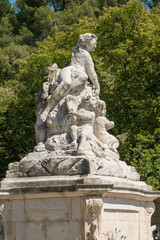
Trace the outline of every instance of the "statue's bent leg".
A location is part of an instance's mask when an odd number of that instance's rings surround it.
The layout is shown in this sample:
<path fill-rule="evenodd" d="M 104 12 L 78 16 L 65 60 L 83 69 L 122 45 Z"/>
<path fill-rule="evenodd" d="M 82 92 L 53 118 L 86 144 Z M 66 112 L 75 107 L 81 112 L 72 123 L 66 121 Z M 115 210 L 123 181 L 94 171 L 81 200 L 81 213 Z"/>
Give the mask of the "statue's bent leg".
<path fill-rule="evenodd" d="M 76 125 L 72 125 L 70 128 L 70 134 L 73 141 L 71 143 L 71 148 L 76 148 L 77 150 L 77 144 L 78 146 L 77 141 L 77 126 Z"/>
<path fill-rule="evenodd" d="M 83 151 L 84 149 L 84 148 L 86 141 L 86 136 L 82 134 L 80 136 L 80 141 L 78 149 L 79 151 Z"/>
<path fill-rule="evenodd" d="M 82 130 L 80 135 L 79 138 L 80 139 L 78 149 L 79 151 L 83 151 L 85 147 L 86 142 L 87 140 L 91 140 L 92 130 L 91 131 L 90 126 L 86 127 L 85 126 L 85 131 L 84 129 Z"/>
<path fill-rule="evenodd" d="M 70 87 L 69 88 L 65 93 L 65 96 L 69 94 L 71 94 L 75 92 L 81 88 L 83 85 L 84 87 L 86 83 L 88 78 L 86 75 L 87 74 L 81 73 L 80 74 L 77 78 L 73 79 L 73 80 Z"/>
<path fill-rule="evenodd" d="M 64 72 L 63 69 L 60 74 L 61 83 L 60 84 L 55 90 L 51 96 L 48 102 L 47 106 L 43 112 L 40 117 L 43 122 L 47 120 L 46 119 L 50 111 L 56 107 L 56 106 L 59 102 L 65 95 L 65 93 L 70 86 L 72 81 L 71 78 L 71 73 L 68 68 L 66 71 L 66 68 Z"/>

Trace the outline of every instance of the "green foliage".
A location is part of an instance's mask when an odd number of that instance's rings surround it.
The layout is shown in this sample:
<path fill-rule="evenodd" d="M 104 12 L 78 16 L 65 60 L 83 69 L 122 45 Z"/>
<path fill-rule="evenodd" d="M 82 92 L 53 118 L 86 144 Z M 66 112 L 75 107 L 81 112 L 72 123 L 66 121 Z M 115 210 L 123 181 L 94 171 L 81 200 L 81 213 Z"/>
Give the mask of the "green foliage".
<path fill-rule="evenodd" d="M 142 2 L 150 9 L 157 7 L 159 7 L 160 5 L 160 1 L 158 0 L 143 0 Z"/>
<path fill-rule="evenodd" d="M 23 99 L 26 93 L 22 83 L 16 80 L 17 73 L 18 73 L 23 63 L 25 57 L 29 56 L 29 52 L 28 47 L 24 46 L 16 45 L 12 43 L 4 48 L 0 49 L 0 157 L 1 161 L 0 172 L 0 177 L 3 177 L 6 170 L 7 170 L 7 166 L 10 161 L 17 161 L 24 153 L 24 149 L 27 149 L 27 146 L 25 146 L 26 138 L 25 139 L 26 133 L 23 126 L 26 125 L 26 115 L 28 119 L 29 115 L 27 111 L 28 109 L 27 103 Z"/>
<path fill-rule="evenodd" d="M 19 29 L 19 34 L 15 36 L 15 42 L 18 44 L 24 45 L 25 44 L 31 46 L 34 41 L 35 37 L 33 33 L 26 27 L 21 27 L 21 29 Z"/>
<path fill-rule="evenodd" d="M 124 145 L 123 148 L 126 162 L 137 168 L 141 176 L 141 180 L 146 181 L 146 183 L 153 186 L 155 190 L 158 190 L 160 185 L 160 164 L 159 160 L 160 156 L 160 145 L 159 141 L 160 137 L 160 128 L 156 128 L 152 135 L 147 132 L 144 131 L 138 134 L 134 137 L 134 142 L 133 139 L 129 141 L 128 141 L 124 149 Z M 129 151 L 126 150 L 129 149 Z"/>
<path fill-rule="evenodd" d="M 19 70 L 19 67 L 23 58 L 29 56 L 29 48 L 26 46 L 14 45 L 16 44 L 12 43 L 11 44 L 4 48 L 0 49 L 0 82 L 2 86 L 7 80 L 14 79 L 15 75 Z"/>
<path fill-rule="evenodd" d="M 6 17 L 2 17 L 0 24 L 0 47 L 3 47 L 9 44 L 14 41 L 14 36 L 12 35 L 13 27 L 11 23 L 10 22 L 9 15 L 4 16 Z"/>
<path fill-rule="evenodd" d="M 155 138 L 154 132 L 156 128 L 159 129 L 160 97 L 160 85 L 158 84 L 160 76 L 159 60 L 159 53 L 160 47 L 159 40 L 160 34 L 159 30 L 160 24 L 160 16 L 154 12 L 148 12 L 139 1 L 130 1 L 128 4 L 120 8 L 116 7 L 114 8 L 106 9 L 103 16 L 99 20 L 97 31 L 100 41 L 98 52 L 99 57 L 101 57 L 101 65 L 99 71 L 101 73 L 103 69 L 108 69 L 109 73 L 113 80 L 111 84 L 103 80 L 103 86 L 105 85 L 109 88 L 102 92 L 102 96 L 107 103 L 108 109 L 108 113 L 111 119 L 114 119 L 117 127 L 116 132 L 124 142 L 120 149 L 121 158 L 129 164 L 134 165 L 141 174 L 143 180 L 152 183 L 156 189 L 159 185 L 158 179 L 159 177 L 159 166 L 153 164 L 154 160 L 159 158 L 157 147 L 155 151 L 155 145 L 147 145 L 148 141 L 152 142 L 149 136 L 153 136 L 155 143 L 159 142 L 159 138 Z M 140 139 L 144 139 L 143 146 L 140 145 Z M 143 176 L 144 169 L 147 165 L 147 170 Z M 136 154 L 136 149 L 138 149 L 138 154 Z M 153 151 L 155 156 L 153 159 Z M 125 134 L 126 139 L 123 138 Z"/>
<path fill-rule="evenodd" d="M 54 8 L 55 12 L 59 11 L 59 12 L 64 10 L 68 8 L 69 7 L 71 6 L 69 5 L 76 4 L 82 4 L 82 3 L 86 1 L 84 0 L 73 0 L 75 1 L 71 0 L 49 0 L 48 3 Z"/>
<path fill-rule="evenodd" d="M 7 15 L 8 14 L 13 12 L 13 10 L 10 3 L 9 4 L 9 0 L 1 0 L 0 3 L 0 22 L 1 20 L 1 19 Z"/>
<path fill-rule="evenodd" d="M 97 9 L 95 9 L 95 5 L 91 5 L 91 1 L 86 1 L 82 4 L 77 4 L 74 2 L 72 2 L 68 8 L 62 12 L 60 18 L 59 16 L 58 23 L 61 25 L 72 25 L 79 22 L 79 18 L 80 19 L 86 16 L 94 18 L 95 16 L 95 12 L 93 12 Z M 73 10 L 74 8 L 74 12 Z"/>
<path fill-rule="evenodd" d="M 49 6 L 41 6 L 35 11 L 34 18 L 34 22 L 32 28 L 32 32 L 34 32 L 34 37 L 35 35 L 36 39 L 40 40 L 40 41 L 46 38 L 51 34 L 53 33 L 54 28 L 54 24 L 55 14 L 51 9 Z"/>
<path fill-rule="evenodd" d="M 34 110 L 34 103 L 31 107 L 31 104 L 28 98 L 28 90 L 24 89 L 23 85 L 16 81 L 13 82 L 9 82 L 0 88 L 0 105 L 3 109 L 0 114 L 0 127 L 1 125 L 0 132 L 0 157 L 1 161 L 0 170 L 0 177 L 3 177 L 9 163 L 13 161 L 17 161 L 28 151 L 32 150 L 29 146 L 32 146 L 34 139 L 30 139 L 30 135 L 34 128 L 30 126 L 31 118 L 33 114 L 31 114 Z M 26 140 L 28 143 L 30 144 L 26 144 Z M 34 120 L 32 118 L 32 123 Z M 31 109 L 32 106 L 32 110 Z"/>
<path fill-rule="evenodd" d="M 38 8 L 42 6 L 46 6 L 48 3 L 48 1 L 44 0 L 16 0 L 15 4 L 16 8 L 20 9 L 18 10 L 23 10 L 26 6 L 34 8 Z"/>
<path fill-rule="evenodd" d="M 126 6 L 121 8 L 122 9 L 117 8 L 106 10 L 105 16 L 101 17 L 98 31 L 100 34 L 100 49 L 99 53 L 103 60 L 103 67 L 106 68 L 110 67 L 110 70 L 112 74 L 116 75 L 116 87 L 113 93 L 113 97 L 115 112 L 117 112 L 116 109 L 119 109 L 119 119 L 118 124 L 125 122 L 122 126 L 122 131 L 130 129 L 132 122 L 137 120 L 136 124 L 140 124 L 142 128 L 147 128 L 149 120 L 153 125 L 155 120 L 153 112 L 142 114 L 139 113 L 147 108 L 146 107 L 151 105 L 152 99 L 154 102 L 154 97 L 159 91 L 156 86 L 159 76 L 157 71 L 158 63 L 157 61 L 158 53 L 154 52 L 156 47 L 158 51 L 159 46 L 157 43 L 157 35 L 156 26 L 152 20 L 152 14 L 148 13 L 139 2 L 133 1 Z M 130 109 L 130 114 L 128 114 L 128 109 Z M 153 91 L 149 91 L 150 87 Z M 146 118 L 148 120 L 146 125 Z"/>

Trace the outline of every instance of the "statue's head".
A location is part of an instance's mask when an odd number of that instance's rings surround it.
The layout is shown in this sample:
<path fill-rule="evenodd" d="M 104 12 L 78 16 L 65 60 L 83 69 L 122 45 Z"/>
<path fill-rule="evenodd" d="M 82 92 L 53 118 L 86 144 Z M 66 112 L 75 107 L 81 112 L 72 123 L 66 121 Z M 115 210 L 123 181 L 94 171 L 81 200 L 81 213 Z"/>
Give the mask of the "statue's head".
<path fill-rule="evenodd" d="M 106 106 L 105 102 L 101 100 L 97 100 L 96 112 L 97 116 L 105 116 L 106 114 Z"/>
<path fill-rule="evenodd" d="M 85 110 L 94 111 L 96 107 L 96 101 L 97 101 L 95 96 L 92 96 L 92 94 L 88 94 L 84 96 L 81 101 L 81 107 L 85 109 Z"/>
<path fill-rule="evenodd" d="M 83 34 L 79 36 L 79 40 L 78 43 L 85 48 L 88 52 L 93 51 L 95 50 L 97 42 L 97 38 L 95 34 L 88 33 L 84 33 L 86 34 Z"/>

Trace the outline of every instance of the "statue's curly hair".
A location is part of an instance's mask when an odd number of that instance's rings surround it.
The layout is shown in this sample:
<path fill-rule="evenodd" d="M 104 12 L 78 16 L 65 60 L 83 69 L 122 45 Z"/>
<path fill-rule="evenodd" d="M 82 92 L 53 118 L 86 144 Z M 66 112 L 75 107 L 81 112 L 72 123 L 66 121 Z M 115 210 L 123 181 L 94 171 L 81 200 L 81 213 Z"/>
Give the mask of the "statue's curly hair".
<path fill-rule="evenodd" d="M 87 33 L 83 34 L 82 33 L 79 37 L 79 41 L 78 42 L 80 45 L 85 47 L 90 40 L 95 39 L 97 40 L 97 38 L 95 34 Z"/>
<path fill-rule="evenodd" d="M 102 113 L 105 109 L 106 111 L 106 103 L 102 100 L 98 99 L 100 100 L 97 100 L 96 111 L 96 113 L 98 116 L 102 114 L 103 115 Z"/>

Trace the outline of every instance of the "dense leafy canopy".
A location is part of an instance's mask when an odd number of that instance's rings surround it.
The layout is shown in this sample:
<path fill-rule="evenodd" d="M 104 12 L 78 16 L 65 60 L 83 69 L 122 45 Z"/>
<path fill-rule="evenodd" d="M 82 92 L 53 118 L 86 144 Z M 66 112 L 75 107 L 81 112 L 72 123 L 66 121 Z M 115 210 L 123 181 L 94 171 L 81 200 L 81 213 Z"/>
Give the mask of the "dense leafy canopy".
<path fill-rule="evenodd" d="M 155 7 L 160 6 L 160 1 L 158 0 L 145 0 L 141 1 L 149 8 L 150 8 L 150 9 Z"/>
<path fill-rule="evenodd" d="M 9 0 L 1 0 L 0 3 L 0 20 L 1 20 L 3 16 L 4 18 L 7 14 L 12 13 L 13 13 L 13 9 L 11 7 L 11 3 L 10 5 Z"/>
<path fill-rule="evenodd" d="M 159 60 L 160 42 L 160 15 L 155 12 L 148 12 L 141 3 L 133 1 L 120 8 L 107 9 L 104 14 L 99 20 L 98 31 L 100 40 L 98 52 L 102 62 L 100 72 L 104 69 L 107 69 L 113 80 L 104 93 L 103 97 L 108 104 L 108 111 L 112 119 L 115 119 L 117 127 L 116 133 L 125 142 L 121 146 L 121 156 L 126 162 L 135 166 L 141 174 L 143 180 L 146 180 L 150 183 L 155 186 L 159 185 L 160 173 L 158 169 L 160 168 L 159 158 L 160 142 L 159 144 L 160 116 L 160 86 L 159 82 L 160 76 L 160 64 Z M 106 87 L 106 79 L 104 84 Z"/>
<path fill-rule="evenodd" d="M 119 150 L 121 159 L 135 167 L 141 175 L 141 179 L 152 185 L 156 189 L 160 189 L 160 85 L 159 81 L 160 77 L 160 63 L 159 59 L 160 45 L 160 9 L 156 5 L 156 1 L 152 1 L 152 10 L 148 11 L 145 5 L 138 0 L 125 1 L 109 0 L 79 0 L 73 1 L 21 0 L 17 0 L 15 5 L 16 11 L 11 6 L 7 0 L 3 0 L 4 7 L 5 11 L 0 16 L 0 158 L 1 162 L 0 169 L 0 176 L 3 177 L 7 168 L 8 163 L 19 160 L 34 148 L 35 143 L 34 124 L 35 120 L 34 107 L 34 97 L 36 93 L 42 89 L 42 84 L 44 80 L 43 68 L 56 62 L 61 69 L 70 63 L 71 49 L 76 45 L 79 34 L 87 32 L 94 32 L 98 37 L 98 45 L 96 51 L 92 54 L 101 87 L 101 98 L 104 99 L 107 105 L 107 114 L 108 118 L 115 121 L 116 126 L 113 133 L 119 138 L 121 144 Z"/>

